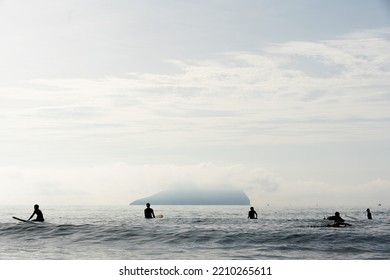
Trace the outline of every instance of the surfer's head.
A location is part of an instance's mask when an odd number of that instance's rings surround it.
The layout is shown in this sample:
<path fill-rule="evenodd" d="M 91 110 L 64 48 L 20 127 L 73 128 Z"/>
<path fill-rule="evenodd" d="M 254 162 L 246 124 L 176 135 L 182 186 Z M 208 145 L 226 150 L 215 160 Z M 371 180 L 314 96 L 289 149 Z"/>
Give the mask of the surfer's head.
<path fill-rule="evenodd" d="M 250 210 L 254 210 L 254 207 L 250 207 Z"/>
<path fill-rule="evenodd" d="M 148 203 L 145 205 L 149 208 L 150 207 L 150 203 Z"/>
<path fill-rule="evenodd" d="M 340 213 L 339 212 L 335 212 L 335 216 L 340 216 Z"/>
<path fill-rule="evenodd" d="M 37 203 L 35 206 L 34 204 L 34 209 L 39 209 L 39 205 Z"/>

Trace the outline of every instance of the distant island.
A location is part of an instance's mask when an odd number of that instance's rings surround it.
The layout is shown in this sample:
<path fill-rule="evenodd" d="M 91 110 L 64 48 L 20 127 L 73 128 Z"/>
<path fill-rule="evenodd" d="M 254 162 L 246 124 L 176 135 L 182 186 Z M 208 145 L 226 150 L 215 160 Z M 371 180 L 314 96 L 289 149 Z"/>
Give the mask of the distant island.
<path fill-rule="evenodd" d="M 144 205 L 149 202 L 153 205 L 249 205 L 250 201 L 246 194 L 242 191 L 234 190 L 190 190 L 187 189 L 183 190 L 171 190 L 165 191 L 143 198 L 134 201 L 129 204 L 132 205 Z"/>

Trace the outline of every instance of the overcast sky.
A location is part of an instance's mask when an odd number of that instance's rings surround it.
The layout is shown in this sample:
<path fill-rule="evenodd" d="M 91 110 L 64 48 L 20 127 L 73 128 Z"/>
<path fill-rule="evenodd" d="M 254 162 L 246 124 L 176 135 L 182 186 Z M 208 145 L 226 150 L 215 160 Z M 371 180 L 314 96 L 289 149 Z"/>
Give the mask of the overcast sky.
<path fill-rule="evenodd" d="M 354 206 L 375 208 L 379 204 L 390 206 L 390 3 L 385 0 L 324 1 L 302 0 L 204 0 L 194 1 L 172 0 L 112 0 L 58 1 L 0 0 L 0 203 L 19 205 L 38 203 L 42 205 L 102 204 L 125 205 L 134 200 L 162 190 L 180 187 L 213 188 L 236 188 L 245 190 L 254 206 Z"/>

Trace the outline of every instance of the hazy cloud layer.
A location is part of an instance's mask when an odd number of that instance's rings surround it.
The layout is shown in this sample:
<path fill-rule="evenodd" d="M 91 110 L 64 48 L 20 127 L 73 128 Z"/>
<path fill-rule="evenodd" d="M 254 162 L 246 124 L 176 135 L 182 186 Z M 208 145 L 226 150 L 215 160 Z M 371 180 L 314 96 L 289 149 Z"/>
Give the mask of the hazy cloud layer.
<path fill-rule="evenodd" d="M 390 180 L 378 179 L 359 185 L 334 185 L 312 181 L 288 181 L 260 168 L 242 165 L 217 165 L 210 163 L 183 166 L 173 165 L 133 166 L 122 163 L 113 165 L 99 166 L 89 168 L 65 169 L 51 168 L 39 169 L 35 168 L 25 169 L 6 168 L 0 174 L 0 179 L 3 183 L 1 204 L 33 204 L 38 202 L 45 205 L 80 205 L 125 205 L 134 200 L 165 190 L 189 188 L 196 189 L 237 189 L 244 190 L 251 199 L 251 204 L 258 207 L 273 206 L 289 206 L 293 207 L 306 206 L 325 206 L 346 207 L 350 206 L 369 207 L 376 207 L 378 203 L 389 205 L 390 189 Z"/>

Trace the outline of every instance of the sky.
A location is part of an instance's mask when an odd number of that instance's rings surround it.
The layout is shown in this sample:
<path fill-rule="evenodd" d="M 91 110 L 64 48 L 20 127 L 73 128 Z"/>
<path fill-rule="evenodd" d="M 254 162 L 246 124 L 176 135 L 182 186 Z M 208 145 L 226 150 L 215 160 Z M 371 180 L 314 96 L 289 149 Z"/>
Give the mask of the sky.
<path fill-rule="evenodd" d="M 136 199 L 174 188 L 240 189 L 246 192 L 254 206 L 311 207 L 315 206 L 376 208 L 390 206 L 390 2 L 383 0 L 331 0 L 327 1 L 307 0 L 206 0 L 193 1 L 171 0 L 112 0 L 56 1 L 0 0 L 0 205 L 126 205 Z"/>

